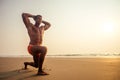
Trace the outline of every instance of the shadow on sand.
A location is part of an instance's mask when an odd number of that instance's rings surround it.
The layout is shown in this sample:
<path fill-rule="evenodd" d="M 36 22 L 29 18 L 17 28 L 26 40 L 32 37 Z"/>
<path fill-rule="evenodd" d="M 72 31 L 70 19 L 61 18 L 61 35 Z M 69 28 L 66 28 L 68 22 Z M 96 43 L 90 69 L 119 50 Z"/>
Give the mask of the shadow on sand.
<path fill-rule="evenodd" d="M 36 77 L 38 75 L 35 74 L 35 70 L 31 70 L 27 69 L 28 70 L 21 69 L 17 69 L 19 70 L 15 70 L 6 72 L 0 72 L 0 80 L 11 80 L 11 79 L 15 80 L 13 79 L 18 80 L 24 80 L 28 78 Z"/>

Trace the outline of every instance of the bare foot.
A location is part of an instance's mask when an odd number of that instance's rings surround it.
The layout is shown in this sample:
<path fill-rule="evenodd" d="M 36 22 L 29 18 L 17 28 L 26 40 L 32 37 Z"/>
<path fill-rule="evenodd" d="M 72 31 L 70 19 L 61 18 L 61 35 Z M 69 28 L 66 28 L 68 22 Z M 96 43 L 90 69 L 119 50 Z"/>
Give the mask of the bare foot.
<path fill-rule="evenodd" d="M 49 75 L 49 74 L 43 71 L 41 71 L 36 74 L 38 75 Z"/>
<path fill-rule="evenodd" d="M 27 69 L 27 64 L 29 63 L 25 62 L 24 63 L 24 67 L 25 65 L 24 69 Z"/>

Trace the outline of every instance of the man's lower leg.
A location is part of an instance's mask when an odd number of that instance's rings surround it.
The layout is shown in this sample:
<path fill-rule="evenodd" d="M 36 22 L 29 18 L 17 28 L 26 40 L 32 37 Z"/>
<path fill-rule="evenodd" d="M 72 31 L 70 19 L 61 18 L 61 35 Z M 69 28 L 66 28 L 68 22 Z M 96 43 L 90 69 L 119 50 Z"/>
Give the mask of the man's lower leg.
<path fill-rule="evenodd" d="M 44 56 L 40 56 L 39 61 L 39 67 L 37 75 L 48 75 L 48 73 L 44 72 L 42 69 L 43 64 L 45 56 L 44 54 Z"/>
<path fill-rule="evenodd" d="M 34 62 L 24 62 L 25 69 L 27 69 L 27 65 L 29 65 L 37 68 L 38 66 L 35 65 Z"/>

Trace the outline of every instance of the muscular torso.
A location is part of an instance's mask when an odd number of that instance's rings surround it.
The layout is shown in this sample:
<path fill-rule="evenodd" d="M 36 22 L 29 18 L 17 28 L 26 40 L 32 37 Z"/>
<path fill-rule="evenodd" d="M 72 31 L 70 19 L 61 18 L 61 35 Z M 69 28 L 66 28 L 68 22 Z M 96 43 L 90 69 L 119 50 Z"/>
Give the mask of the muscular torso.
<path fill-rule="evenodd" d="M 30 43 L 28 44 L 35 45 L 42 45 L 42 41 L 44 32 L 44 27 L 43 26 L 41 27 L 37 27 L 33 25 L 29 25 L 31 26 L 26 29 L 28 29 L 28 33 L 30 38 Z"/>

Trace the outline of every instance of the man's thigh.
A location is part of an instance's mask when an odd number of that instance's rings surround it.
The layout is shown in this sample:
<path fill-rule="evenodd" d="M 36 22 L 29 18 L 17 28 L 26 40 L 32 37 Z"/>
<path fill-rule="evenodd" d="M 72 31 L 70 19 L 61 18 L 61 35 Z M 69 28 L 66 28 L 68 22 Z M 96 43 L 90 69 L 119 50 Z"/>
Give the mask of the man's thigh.
<path fill-rule="evenodd" d="M 46 53 L 47 52 L 47 48 L 44 46 L 33 46 L 32 49 L 32 53 L 35 54 Z"/>

